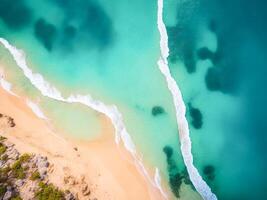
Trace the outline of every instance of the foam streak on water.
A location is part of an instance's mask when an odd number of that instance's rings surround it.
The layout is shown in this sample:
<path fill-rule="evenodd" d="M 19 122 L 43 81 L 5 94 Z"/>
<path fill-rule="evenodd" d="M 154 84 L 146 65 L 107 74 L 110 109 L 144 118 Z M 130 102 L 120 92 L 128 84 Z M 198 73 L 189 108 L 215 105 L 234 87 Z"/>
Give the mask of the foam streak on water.
<path fill-rule="evenodd" d="M 26 102 L 28 106 L 29 106 L 36 116 L 42 119 L 48 120 L 47 119 L 47 118 L 42 111 L 38 105 L 33 102 L 29 100 L 26 101 Z"/>
<path fill-rule="evenodd" d="M 161 72 L 165 76 L 168 87 L 173 97 L 173 101 L 175 106 L 176 111 L 176 115 L 180 138 L 182 155 L 191 181 L 196 189 L 203 199 L 208 200 L 215 200 L 218 198 L 212 192 L 211 190 L 204 180 L 203 180 L 198 171 L 193 164 L 193 156 L 191 152 L 191 142 L 189 134 L 189 128 L 188 123 L 185 116 L 186 110 L 185 104 L 183 101 L 182 95 L 176 82 L 171 75 L 169 68 L 167 59 L 169 54 L 167 30 L 163 21 L 163 0 L 158 0 L 158 17 L 157 21 L 160 34 L 160 40 L 161 56 L 158 62 L 159 67 Z"/>
<path fill-rule="evenodd" d="M 98 112 L 102 113 L 108 117 L 109 117 L 115 129 L 116 136 L 115 140 L 118 145 L 121 139 L 127 151 L 129 151 L 134 158 L 136 167 L 141 170 L 143 174 L 151 184 L 159 190 L 164 198 L 166 195 L 163 191 L 158 182 L 156 183 L 151 179 L 140 158 L 138 157 L 135 146 L 123 122 L 122 115 L 119 111 L 115 105 L 110 106 L 106 105 L 102 102 L 94 99 L 89 95 L 71 95 L 67 98 L 63 97 L 59 90 L 58 90 L 48 82 L 38 73 L 33 73 L 31 69 L 27 65 L 26 61 L 26 57 L 23 51 L 18 49 L 10 44 L 8 41 L 3 38 L 0 38 L 0 42 L 11 54 L 16 63 L 21 69 L 26 77 L 32 84 L 34 86 L 40 91 L 42 95 L 50 98 L 55 100 L 62 101 L 68 103 L 79 103 L 93 109 Z M 158 170 L 156 168 L 156 173 Z"/>
<path fill-rule="evenodd" d="M 4 76 L 1 72 L 0 77 L 0 86 L 5 90 L 12 95 L 16 96 L 11 90 L 12 86 L 11 83 L 7 82 L 4 78 Z"/>

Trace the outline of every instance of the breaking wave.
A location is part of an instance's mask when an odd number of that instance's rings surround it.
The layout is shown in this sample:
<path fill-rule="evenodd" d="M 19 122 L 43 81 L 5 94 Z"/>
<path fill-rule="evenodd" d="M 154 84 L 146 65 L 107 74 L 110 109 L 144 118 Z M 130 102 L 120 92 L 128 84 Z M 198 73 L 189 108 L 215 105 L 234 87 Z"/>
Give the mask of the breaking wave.
<path fill-rule="evenodd" d="M 174 104 L 175 105 L 176 115 L 180 138 L 182 155 L 191 181 L 196 189 L 203 199 L 208 200 L 217 200 L 216 194 L 213 194 L 207 183 L 203 180 L 198 171 L 193 164 L 193 156 L 191 152 L 191 142 L 189 134 L 189 128 L 188 123 L 185 116 L 186 110 L 185 104 L 183 101 L 182 95 L 176 82 L 171 75 L 169 68 L 167 59 L 169 55 L 168 40 L 167 30 L 163 21 L 163 0 L 158 0 L 158 20 L 157 18 L 158 29 L 160 33 L 160 40 L 161 56 L 158 61 L 158 65 L 161 72 L 165 77 L 169 89 L 172 95 Z"/>

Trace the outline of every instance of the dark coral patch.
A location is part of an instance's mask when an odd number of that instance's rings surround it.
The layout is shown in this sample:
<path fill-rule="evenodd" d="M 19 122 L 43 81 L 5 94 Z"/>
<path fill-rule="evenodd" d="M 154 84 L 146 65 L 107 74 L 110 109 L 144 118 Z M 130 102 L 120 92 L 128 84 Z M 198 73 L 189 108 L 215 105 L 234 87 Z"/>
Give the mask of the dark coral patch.
<path fill-rule="evenodd" d="M 87 11 L 86 18 L 85 18 L 83 26 L 85 30 L 87 30 L 89 35 L 95 40 L 97 41 L 100 46 L 100 47 L 104 47 L 108 45 L 112 42 L 113 36 L 113 27 L 111 18 L 110 18 L 100 5 L 99 5 L 95 3 L 91 2 L 88 4 Z"/>
<path fill-rule="evenodd" d="M 235 94 L 238 88 L 238 81 L 236 77 L 237 77 L 237 69 L 233 66 L 227 65 L 229 66 L 220 65 L 219 66 L 211 67 L 207 70 L 205 77 L 205 83 L 208 90 L 213 91 L 219 91 L 226 94 Z"/>
<path fill-rule="evenodd" d="M 14 1 L 8 0 L 0 0 L 0 17 L 3 21 L 6 26 L 11 29 L 19 29 L 24 27 L 28 25 L 31 19 L 32 14 L 30 9 L 23 0 L 12 0 Z"/>
<path fill-rule="evenodd" d="M 210 165 L 208 165 L 204 167 L 203 172 L 209 180 L 214 180 L 215 176 L 215 170 L 214 166 Z"/>
<path fill-rule="evenodd" d="M 80 0 L 76 3 L 71 0 L 50 0 L 58 6 L 63 12 L 65 16 L 64 19 L 64 23 L 75 22 L 75 32 L 73 28 L 69 29 L 64 31 L 65 36 L 70 36 L 71 38 L 74 36 L 83 44 L 84 44 L 89 48 L 97 48 L 101 50 L 107 47 L 113 43 L 114 39 L 114 30 L 113 23 L 111 18 L 101 4 L 96 1 L 92 0 L 86 0 L 88 1 Z"/>
<path fill-rule="evenodd" d="M 192 119 L 192 124 L 194 128 L 198 129 L 202 128 L 203 122 L 203 118 L 202 114 L 198 108 L 193 107 L 191 103 L 189 103 L 189 113 Z"/>
<path fill-rule="evenodd" d="M 178 198 L 180 197 L 180 189 L 182 182 L 183 177 L 179 174 L 181 173 L 177 173 L 174 175 L 169 177 L 169 181 L 171 188 L 172 191 L 174 195 Z"/>
<path fill-rule="evenodd" d="M 151 113 L 153 116 L 157 116 L 161 114 L 165 113 L 164 107 L 163 109 L 161 106 L 154 106 L 152 109 Z"/>
<path fill-rule="evenodd" d="M 206 47 L 203 47 L 197 50 L 197 55 L 200 60 L 205 60 L 209 59 L 213 61 L 214 57 L 214 53 L 211 51 Z"/>
<path fill-rule="evenodd" d="M 185 66 L 188 73 L 194 73 L 196 70 L 195 48 L 194 37 L 191 32 L 190 29 L 185 28 L 179 28 L 179 25 L 175 25 L 177 26 L 167 27 L 167 28 L 170 53 L 168 58 L 171 63 L 175 63 L 180 59 L 183 61 Z"/>
<path fill-rule="evenodd" d="M 163 148 L 163 152 L 166 154 L 167 158 L 167 159 L 171 158 L 171 157 L 173 154 L 173 150 L 170 146 L 166 146 Z"/>
<path fill-rule="evenodd" d="M 192 185 L 191 186 L 193 190 L 194 188 L 189 178 L 189 176 L 186 169 L 185 169 L 181 172 L 179 172 L 177 165 L 173 157 L 173 148 L 167 145 L 163 148 L 163 152 L 165 153 L 167 159 L 167 163 L 169 179 L 169 183 L 171 190 L 173 193 L 175 197 L 179 198 L 180 196 L 180 188 L 183 182 L 188 185 Z"/>
<path fill-rule="evenodd" d="M 165 146 L 163 149 L 163 151 L 166 155 L 167 159 L 167 163 L 169 179 L 169 184 L 172 191 L 174 195 L 178 198 L 180 197 L 179 191 L 181 186 L 183 177 L 181 175 L 173 158 L 172 159 L 173 154 L 173 150 L 172 147 L 168 146 Z"/>
<path fill-rule="evenodd" d="M 221 90 L 221 86 L 222 86 L 220 78 L 221 72 L 221 70 L 217 67 L 210 67 L 207 71 L 206 75 L 205 76 L 205 81 L 207 89 L 211 91 L 216 91 Z"/>
<path fill-rule="evenodd" d="M 37 20 L 35 24 L 34 31 L 36 37 L 44 46 L 48 51 L 51 51 L 53 47 L 54 42 L 56 38 L 56 35 L 57 31 L 55 26 L 45 21 L 45 20 L 41 18 Z"/>

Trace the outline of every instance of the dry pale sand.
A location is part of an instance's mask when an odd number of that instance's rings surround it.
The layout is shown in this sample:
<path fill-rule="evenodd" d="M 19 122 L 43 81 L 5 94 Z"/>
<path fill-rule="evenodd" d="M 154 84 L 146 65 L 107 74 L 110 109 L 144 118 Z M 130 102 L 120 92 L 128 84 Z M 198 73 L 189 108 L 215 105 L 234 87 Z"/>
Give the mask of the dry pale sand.
<path fill-rule="evenodd" d="M 96 198 L 100 200 L 107 200 L 111 199 L 122 200 L 135 200 L 162 199 L 160 193 L 154 188 L 147 181 L 140 173 L 132 162 L 130 155 L 114 143 L 114 130 L 108 120 L 102 117 L 103 125 L 103 137 L 94 142 L 83 142 L 64 137 L 64 139 L 53 132 L 51 128 L 51 124 L 36 117 L 29 107 L 26 104 L 23 98 L 12 96 L 0 87 L 0 113 L 13 117 L 16 124 L 15 128 L 10 128 L 3 122 L 0 123 L 0 132 L 11 142 L 15 144 L 17 149 L 22 153 L 27 152 L 38 153 L 48 157 L 50 163 L 49 176 L 50 181 L 61 188 L 68 189 L 79 195 L 80 199 L 92 199 Z M 92 193 L 86 197 L 82 197 L 81 193 L 86 184 Z"/>

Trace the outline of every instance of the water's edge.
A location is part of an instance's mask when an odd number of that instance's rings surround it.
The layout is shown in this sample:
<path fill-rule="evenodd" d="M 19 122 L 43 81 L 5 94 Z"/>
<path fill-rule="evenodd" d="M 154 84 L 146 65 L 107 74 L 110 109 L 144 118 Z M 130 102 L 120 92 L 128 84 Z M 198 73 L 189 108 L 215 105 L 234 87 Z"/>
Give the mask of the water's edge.
<path fill-rule="evenodd" d="M 135 164 L 137 168 L 151 185 L 159 190 L 159 191 L 164 198 L 167 198 L 167 194 L 163 190 L 161 186 L 161 178 L 159 174 L 159 169 L 155 167 L 154 181 L 150 176 L 148 172 L 142 162 L 142 160 L 137 153 L 136 148 L 129 134 L 126 129 L 122 116 L 118 109 L 115 105 L 106 105 L 102 102 L 94 99 L 89 95 L 79 95 L 81 94 L 71 95 L 65 99 L 59 91 L 47 81 L 43 77 L 42 75 L 33 72 L 27 65 L 25 53 L 21 50 L 11 45 L 5 38 L 0 38 L 0 42 L 9 52 L 12 56 L 17 65 L 23 72 L 25 76 L 31 83 L 34 87 L 40 91 L 43 96 L 59 101 L 67 103 L 78 103 L 86 106 L 94 110 L 103 114 L 108 117 L 111 121 L 115 129 L 115 141 L 117 145 L 122 141 L 126 149 L 132 156 Z M 11 84 L 7 82 L 1 77 L 1 86 L 5 89 L 11 94 Z"/>

